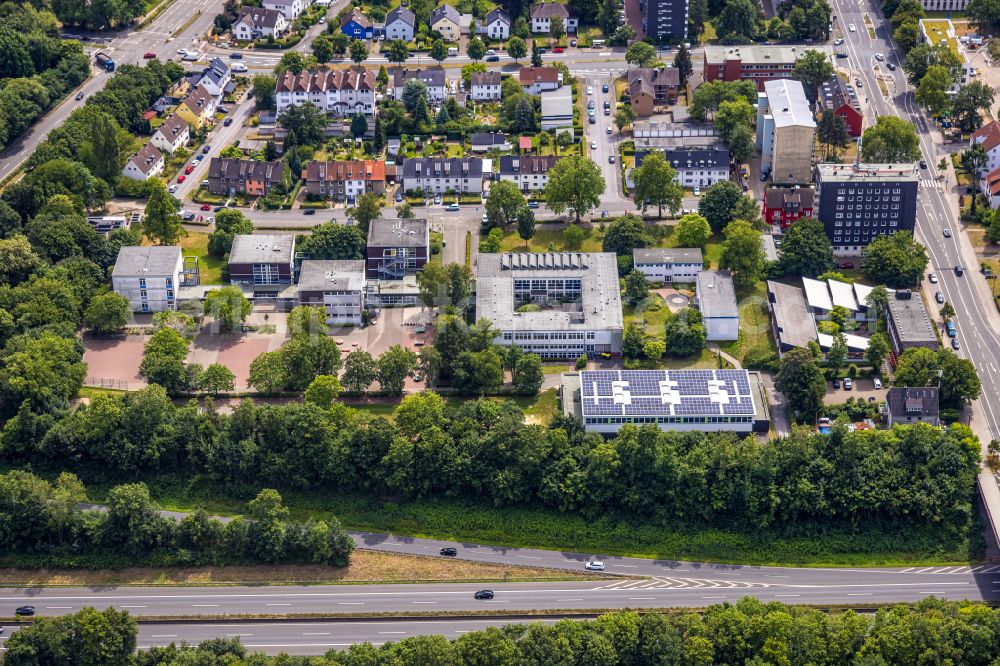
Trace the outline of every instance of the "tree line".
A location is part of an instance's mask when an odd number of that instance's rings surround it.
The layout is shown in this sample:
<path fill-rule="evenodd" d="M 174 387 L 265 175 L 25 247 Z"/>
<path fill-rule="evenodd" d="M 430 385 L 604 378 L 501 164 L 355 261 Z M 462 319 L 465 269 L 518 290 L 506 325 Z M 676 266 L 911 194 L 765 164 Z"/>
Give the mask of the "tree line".
<path fill-rule="evenodd" d="M 200 478 L 243 498 L 264 487 L 387 494 L 407 500 L 459 498 L 502 506 L 532 505 L 587 516 L 623 515 L 633 520 L 676 521 L 697 525 L 768 527 L 790 524 L 855 524 L 859 521 L 902 521 L 960 531 L 969 521 L 980 447 L 969 429 L 957 424 L 944 431 L 923 425 L 899 426 L 887 431 L 819 435 L 804 429 L 768 443 L 730 433 L 661 431 L 655 426 L 626 426 L 611 440 L 584 431 L 578 420 L 557 415 L 549 427 L 526 423 L 524 412 L 510 401 L 482 399 L 452 406 L 432 391 L 405 397 L 390 418 L 374 418 L 338 402 L 323 407 L 313 402 L 260 406 L 246 399 L 228 415 L 194 404 L 175 407 L 160 388 L 153 387 L 121 396 L 99 396 L 69 412 L 35 413 L 27 403 L 8 421 L 0 438 L 0 455 L 7 464 L 59 471 L 67 469 L 101 481 L 129 481 L 139 473 L 172 478 L 182 469 L 186 478 Z"/>
<path fill-rule="evenodd" d="M 195 566 L 252 563 L 314 563 L 346 566 L 355 543 L 338 525 L 321 521 L 291 522 L 280 495 L 274 489 L 264 489 L 247 504 L 247 518 L 239 517 L 225 523 L 199 511 L 179 520 L 159 514 L 144 483 L 132 483 L 115 486 L 107 493 L 105 510 L 82 510 L 81 503 L 86 500 L 86 488 L 75 475 L 63 472 L 51 483 L 29 472 L 15 470 L 0 476 L 0 556 L 5 566 L 34 567 L 81 567 L 101 569 L 140 565 L 161 566 Z"/>
<path fill-rule="evenodd" d="M 623 611 L 605 614 L 592 621 L 562 620 L 554 624 L 516 623 L 469 632 L 452 641 L 440 635 L 419 635 L 379 645 L 363 642 L 319 656 L 269 656 L 249 653 L 236 637 L 210 639 L 195 647 L 185 643 L 153 648 L 136 653 L 137 624 L 126 611 L 85 609 L 71 615 L 41 619 L 9 636 L 4 664 L 16 666 L 57 663 L 69 666 L 110 663 L 132 666 L 172 666 L 176 664 L 278 666 L 422 666 L 429 663 L 459 666 L 709 666 L 713 664 L 779 664 L 908 666 L 925 663 L 977 666 L 995 664 L 1000 652 L 1000 613 L 982 603 L 949 602 L 929 597 L 912 606 L 898 605 L 867 616 L 850 611 L 825 613 L 818 610 L 745 597 L 737 602 L 711 605 L 702 614 L 689 611 L 671 613 Z"/>

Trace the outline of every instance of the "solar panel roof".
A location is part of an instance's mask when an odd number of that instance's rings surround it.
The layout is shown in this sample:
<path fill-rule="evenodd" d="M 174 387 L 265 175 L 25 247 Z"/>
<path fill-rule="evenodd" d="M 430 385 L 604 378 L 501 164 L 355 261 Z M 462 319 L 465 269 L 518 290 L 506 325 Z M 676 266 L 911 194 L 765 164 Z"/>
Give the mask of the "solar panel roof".
<path fill-rule="evenodd" d="M 747 370 L 596 370 L 581 372 L 581 403 L 584 416 L 719 416 L 754 415 L 755 409 Z"/>

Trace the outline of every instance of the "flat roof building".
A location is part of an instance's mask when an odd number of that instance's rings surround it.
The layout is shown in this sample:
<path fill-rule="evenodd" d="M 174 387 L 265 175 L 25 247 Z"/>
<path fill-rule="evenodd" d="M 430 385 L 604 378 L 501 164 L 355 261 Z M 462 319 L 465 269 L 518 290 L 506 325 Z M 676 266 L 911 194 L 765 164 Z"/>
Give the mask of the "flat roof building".
<path fill-rule="evenodd" d="M 479 256 L 477 271 L 476 320 L 488 319 L 501 333 L 495 343 L 507 346 L 515 345 L 544 358 L 575 358 L 581 355 L 620 355 L 624 325 L 616 257 L 615 253 L 484 253 Z"/>
<path fill-rule="evenodd" d="M 663 430 L 702 431 L 708 432 L 727 431 L 742 433 L 767 432 L 769 425 L 768 405 L 759 373 L 744 370 L 714 370 L 590 370 L 562 375 L 562 402 L 564 414 L 580 419 L 587 431 L 614 435 L 624 424 L 654 424 Z"/>
<path fill-rule="evenodd" d="M 711 341 L 732 340 L 738 339 L 739 329 L 739 311 L 733 282 L 729 271 L 700 271 L 696 278 L 696 297 L 706 331 L 707 339 Z"/>
<path fill-rule="evenodd" d="M 180 278 L 183 268 L 182 252 L 180 246 L 125 246 L 120 249 L 112 274 L 112 288 L 114 292 L 128 299 L 133 312 L 156 312 L 176 309 L 176 291 L 180 283 Z"/>
<path fill-rule="evenodd" d="M 726 46 L 707 45 L 704 54 L 704 81 L 726 81 L 749 80 L 755 82 L 759 90 L 763 90 L 765 82 L 773 79 L 790 77 L 796 63 L 807 51 L 818 51 L 832 61 L 832 50 L 827 46 L 737 45 Z"/>
<path fill-rule="evenodd" d="M 635 269 L 641 272 L 650 280 L 661 282 L 694 282 L 698 273 L 703 269 L 703 256 L 701 248 L 635 248 L 633 252 L 633 265 Z"/>
<path fill-rule="evenodd" d="M 255 234 L 237 234 L 234 238 L 228 261 L 230 281 L 234 283 L 246 283 L 256 285 L 268 285 L 291 284 L 293 280 L 293 271 L 295 239 L 293 235 Z"/>
<path fill-rule="evenodd" d="M 388 219 L 381 218 L 371 221 L 367 238 L 366 259 L 366 277 L 387 280 L 398 280 L 409 274 L 414 274 L 423 268 L 430 256 L 429 239 L 430 227 L 426 219 Z"/>
<path fill-rule="evenodd" d="M 940 344 L 931 319 L 921 296 L 918 292 L 912 292 L 908 290 L 900 290 L 890 295 L 888 302 L 888 332 L 894 352 L 898 355 L 910 348 L 923 347 L 936 351 Z"/>
<path fill-rule="evenodd" d="M 300 304 L 322 307 L 327 317 L 326 322 L 331 325 L 361 325 L 363 321 L 363 312 L 365 305 L 365 262 L 361 260 L 306 260 L 301 263 L 298 291 Z"/>

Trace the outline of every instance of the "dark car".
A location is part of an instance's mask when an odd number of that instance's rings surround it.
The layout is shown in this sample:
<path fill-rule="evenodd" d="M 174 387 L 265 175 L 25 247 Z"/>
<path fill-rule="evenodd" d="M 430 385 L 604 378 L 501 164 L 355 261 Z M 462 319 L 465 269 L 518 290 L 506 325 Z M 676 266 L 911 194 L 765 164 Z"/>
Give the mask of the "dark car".
<path fill-rule="evenodd" d="M 836 55 L 837 58 L 841 59 L 845 59 L 849 57 L 848 54 L 838 52 Z"/>
<path fill-rule="evenodd" d="M 886 66 L 890 71 L 894 71 L 896 70 L 896 66 L 892 63 L 888 63 L 887 61 Z"/>
<path fill-rule="evenodd" d="M 959 265 L 956 265 L 954 269 L 956 275 L 961 276 L 964 274 L 964 270 L 963 266 Z"/>
<path fill-rule="evenodd" d="M 528 207 L 532 209 L 538 209 L 540 205 L 538 201 L 533 200 L 528 202 Z"/>
<path fill-rule="evenodd" d="M 213 209 L 213 212 L 219 212 L 223 210 L 223 208 L 222 206 L 218 206 Z"/>
<path fill-rule="evenodd" d="M 959 350 L 960 348 L 960 343 L 958 339 L 957 338 L 953 338 L 951 342 L 951 345 L 954 350 Z"/>
<path fill-rule="evenodd" d="M 609 85 L 607 84 L 603 84 L 602 88 L 602 92 L 607 93 L 609 92 Z"/>
<path fill-rule="evenodd" d="M 315 215 L 316 213 L 315 209 L 309 208 L 310 209 L 305 209 L 303 213 L 305 215 Z"/>
<path fill-rule="evenodd" d="M 453 557 L 457 556 L 457 549 L 453 547 L 445 547 L 440 550 L 440 555 L 447 557 Z"/>
<path fill-rule="evenodd" d="M 491 590 L 481 590 L 474 593 L 474 598 L 478 600 L 489 600 L 494 598 L 494 592 Z"/>
<path fill-rule="evenodd" d="M 15 616 L 33 616 L 35 613 L 35 606 L 24 606 L 18 607 L 15 611 Z"/>
<path fill-rule="evenodd" d="M 834 389 L 839 389 L 841 385 L 840 379 L 836 378 L 833 380 L 833 384 L 832 384 Z"/>
<path fill-rule="evenodd" d="M 487 56 L 485 59 L 486 62 L 499 62 L 500 58 L 498 55 L 493 55 L 491 56 Z"/>
<path fill-rule="evenodd" d="M 240 60 L 243 58 L 243 54 L 238 52 L 234 52 L 229 55 L 229 59 Z"/>
<path fill-rule="evenodd" d="M 206 154 L 211 151 L 211 146 L 209 145 L 205 145 L 202 149 L 202 154 Z"/>
<path fill-rule="evenodd" d="M 920 168 L 923 169 L 927 169 L 927 163 L 925 160 L 921 159 L 919 162 Z"/>
<path fill-rule="evenodd" d="M 227 127 L 230 126 L 232 124 L 233 120 L 232 118 L 226 118 L 224 121 L 223 125 Z"/>
<path fill-rule="evenodd" d="M 77 101 L 81 100 L 85 97 L 85 93 L 83 91 L 79 91 L 75 97 Z"/>
<path fill-rule="evenodd" d="M 843 262 L 836 264 L 836 268 L 841 269 L 853 269 L 854 267 L 854 263 L 852 262 Z"/>

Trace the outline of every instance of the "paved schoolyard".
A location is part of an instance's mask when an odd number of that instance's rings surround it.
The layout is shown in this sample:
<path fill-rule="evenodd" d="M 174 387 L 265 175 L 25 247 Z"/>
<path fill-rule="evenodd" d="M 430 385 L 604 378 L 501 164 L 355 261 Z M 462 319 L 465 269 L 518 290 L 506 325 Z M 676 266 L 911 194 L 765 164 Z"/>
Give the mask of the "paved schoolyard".
<path fill-rule="evenodd" d="M 88 366 L 87 377 L 84 383 L 89 386 L 103 386 L 108 388 L 135 389 L 146 385 L 145 381 L 139 377 L 138 372 L 146 340 L 146 336 L 129 336 L 123 339 L 101 339 L 85 336 L 84 341 L 85 347 L 84 360 Z"/>

